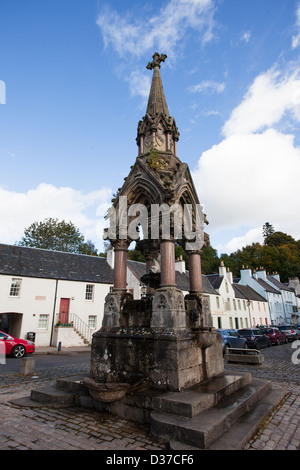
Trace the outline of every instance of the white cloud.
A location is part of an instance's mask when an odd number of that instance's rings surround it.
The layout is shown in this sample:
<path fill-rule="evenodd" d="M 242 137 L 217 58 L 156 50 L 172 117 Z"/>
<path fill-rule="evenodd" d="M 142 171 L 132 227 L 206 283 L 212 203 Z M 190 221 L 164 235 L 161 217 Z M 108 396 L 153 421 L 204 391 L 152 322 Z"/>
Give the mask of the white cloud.
<path fill-rule="evenodd" d="M 225 85 L 223 82 L 207 81 L 203 81 L 198 84 L 194 85 L 189 88 L 190 93 L 205 92 L 211 92 L 222 93 L 225 89 Z"/>
<path fill-rule="evenodd" d="M 105 46 L 112 45 L 113 49 L 123 58 L 129 53 L 135 56 L 139 56 L 143 54 L 148 50 L 156 47 L 172 56 L 176 47 L 183 38 L 188 28 L 192 28 L 201 32 L 203 42 L 211 41 L 212 37 L 214 6 L 214 0 L 171 0 L 165 5 L 158 12 L 146 18 L 142 15 L 142 11 L 133 17 L 128 15 L 122 15 L 106 6 L 98 16 L 97 23 L 101 30 Z"/>
<path fill-rule="evenodd" d="M 300 122 L 300 67 L 286 75 L 282 76 L 276 68 L 272 69 L 258 76 L 248 90 L 241 104 L 234 109 L 229 119 L 225 124 L 223 128 L 223 135 L 227 137 L 236 133 L 245 134 L 260 131 L 267 127 L 274 125 L 280 121 L 286 112 L 290 111 L 294 119 Z"/>
<path fill-rule="evenodd" d="M 149 96 L 149 94 L 151 83 L 149 75 L 144 74 L 139 71 L 134 71 L 130 74 L 129 81 L 128 79 L 130 90 L 131 96 L 141 96 L 143 100 L 143 105 L 148 102 L 147 101 Z"/>
<path fill-rule="evenodd" d="M 41 221 L 49 217 L 70 221 L 76 225 L 84 236 L 86 240 L 91 239 L 95 244 L 98 249 L 102 250 L 103 245 L 101 228 L 104 227 L 103 217 L 107 209 L 110 205 L 111 190 L 107 188 L 85 194 L 81 192 L 68 187 L 56 187 L 50 184 L 41 183 L 34 189 L 29 190 L 27 193 L 19 193 L 0 188 L 0 241 L 3 243 L 13 244 L 21 238 L 24 233 L 24 229 L 32 223 L 36 221 Z"/>
<path fill-rule="evenodd" d="M 250 31 L 246 31 L 242 33 L 241 37 L 241 41 L 245 41 L 243 42 L 248 43 L 250 40 L 251 36 L 251 32 Z"/>
<path fill-rule="evenodd" d="M 298 47 L 300 43 L 300 3 L 297 8 L 296 15 L 296 29 L 298 30 L 297 34 L 292 37 L 292 48 L 294 49 Z"/>
<path fill-rule="evenodd" d="M 262 244 L 263 242 L 262 228 L 261 226 L 252 229 L 242 236 L 233 238 L 223 246 L 218 246 L 216 247 L 218 250 L 221 249 L 221 252 L 232 253 L 245 246 L 250 245 L 254 242 L 258 242 Z"/>
<path fill-rule="evenodd" d="M 218 144 L 202 154 L 197 169 L 193 175 L 200 199 L 204 203 L 210 224 L 208 228 L 209 233 L 216 235 L 227 230 L 246 231 L 244 235 L 237 237 L 218 247 L 221 252 L 229 252 L 258 240 L 258 226 L 261 231 L 263 225 L 267 220 L 278 230 L 288 233 L 296 239 L 300 238 L 300 221 L 297 213 L 300 196 L 299 176 L 300 172 L 300 150 L 295 143 L 295 136 L 274 128 L 275 123 L 279 128 L 283 118 L 289 118 L 289 123 L 300 123 L 299 103 L 300 92 L 299 69 L 283 75 L 273 69 L 256 78 L 239 106 L 235 108 L 223 128 L 224 139 Z"/>

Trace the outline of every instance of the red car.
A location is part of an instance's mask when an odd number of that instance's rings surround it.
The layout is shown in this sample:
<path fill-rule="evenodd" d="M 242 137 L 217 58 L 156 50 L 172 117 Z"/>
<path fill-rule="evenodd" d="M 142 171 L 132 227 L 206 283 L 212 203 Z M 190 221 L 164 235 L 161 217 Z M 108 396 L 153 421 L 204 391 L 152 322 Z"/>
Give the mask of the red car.
<path fill-rule="evenodd" d="M 5 351 L 6 355 L 10 355 L 16 358 L 20 358 L 35 351 L 35 345 L 33 342 L 13 337 L 10 335 L 1 331 L 0 332 L 0 343 L 5 345 Z M 1 353 L 1 348 L 0 351 Z"/>
<path fill-rule="evenodd" d="M 277 345 L 285 343 L 288 343 L 288 339 L 286 335 L 283 332 L 276 328 L 264 328 L 260 330 L 270 338 L 272 344 L 277 344 Z"/>

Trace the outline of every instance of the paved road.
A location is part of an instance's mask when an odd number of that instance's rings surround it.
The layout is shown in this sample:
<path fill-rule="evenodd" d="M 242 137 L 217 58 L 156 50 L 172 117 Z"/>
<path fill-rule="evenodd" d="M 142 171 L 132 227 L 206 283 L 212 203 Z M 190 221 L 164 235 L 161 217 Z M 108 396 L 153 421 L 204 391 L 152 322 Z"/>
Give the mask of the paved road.
<path fill-rule="evenodd" d="M 55 378 L 89 372 L 89 365 L 84 357 L 82 362 L 62 366 L 58 366 L 43 370 L 36 379 L 21 377 L 15 373 L 2 374 L 0 389 L 0 413 L 1 417 L 0 434 L 0 450 L 111 450 L 137 450 L 160 451 L 164 450 L 164 444 L 150 436 L 147 426 L 135 424 L 97 411 L 80 408 L 52 409 L 45 407 L 34 409 L 25 408 L 12 404 L 12 400 L 30 394 L 31 389 L 55 383 Z M 300 450 L 300 363 L 300 348 L 297 356 L 297 349 L 292 349 L 292 343 L 261 350 L 265 357 L 265 362 L 261 366 L 224 365 L 227 370 L 250 370 L 255 377 L 265 377 L 274 383 L 283 384 L 288 387 L 288 393 L 283 401 L 263 424 L 257 433 L 249 441 L 244 449 L 275 450 Z"/>

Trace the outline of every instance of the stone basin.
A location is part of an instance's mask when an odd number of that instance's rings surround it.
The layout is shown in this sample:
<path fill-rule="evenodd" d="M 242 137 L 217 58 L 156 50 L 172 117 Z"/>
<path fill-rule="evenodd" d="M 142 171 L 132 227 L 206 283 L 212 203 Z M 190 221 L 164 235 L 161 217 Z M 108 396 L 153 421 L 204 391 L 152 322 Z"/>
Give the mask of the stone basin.
<path fill-rule="evenodd" d="M 120 400 L 125 396 L 127 392 L 130 388 L 130 384 L 126 383 L 119 383 L 115 382 L 101 383 L 97 382 L 90 378 L 85 378 L 83 381 L 87 388 L 91 396 L 96 400 L 100 402 L 109 403 Z"/>
<path fill-rule="evenodd" d="M 195 333 L 196 337 L 198 343 L 201 348 L 205 349 L 213 345 L 217 338 L 217 332 L 215 328 L 213 327 L 199 327 L 197 328 L 192 328 L 192 331 Z"/>

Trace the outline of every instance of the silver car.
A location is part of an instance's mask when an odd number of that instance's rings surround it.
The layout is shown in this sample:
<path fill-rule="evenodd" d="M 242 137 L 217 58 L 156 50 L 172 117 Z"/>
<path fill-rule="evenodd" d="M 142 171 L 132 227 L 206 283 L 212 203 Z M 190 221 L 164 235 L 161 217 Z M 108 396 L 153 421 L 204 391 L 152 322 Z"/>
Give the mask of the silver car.
<path fill-rule="evenodd" d="M 297 327 L 296 325 L 278 325 L 279 330 L 285 333 L 289 341 L 293 341 L 299 339 L 300 339 L 300 331 Z"/>

